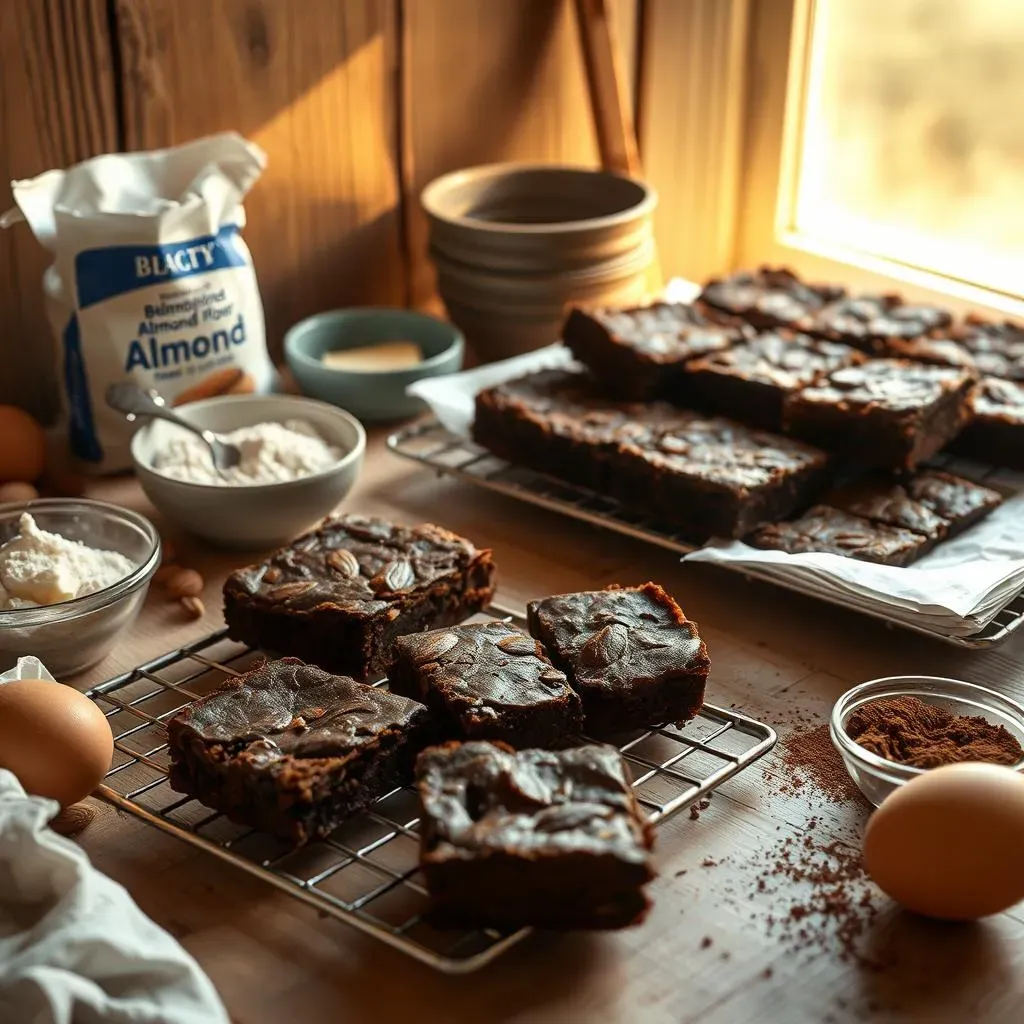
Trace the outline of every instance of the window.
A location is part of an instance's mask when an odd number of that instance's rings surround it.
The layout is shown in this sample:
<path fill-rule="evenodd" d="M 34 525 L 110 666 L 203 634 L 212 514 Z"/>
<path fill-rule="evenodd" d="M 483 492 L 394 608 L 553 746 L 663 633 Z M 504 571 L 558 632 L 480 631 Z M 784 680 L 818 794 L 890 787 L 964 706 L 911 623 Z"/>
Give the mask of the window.
<path fill-rule="evenodd" d="M 1024 317 L 1024 2 L 1020 0 L 688 0 L 694 15 L 688 22 L 668 0 L 653 0 L 653 13 L 644 52 L 656 62 L 646 75 L 659 86 L 641 93 L 641 155 L 677 225 L 680 217 L 674 190 L 688 188 L 706 166 L 703 204 L 713 193 L 716 205 L 695 235 L 703 237 L 729 219 L 729 254 L 716 265 L 695 249 L 677 257 L 671 244 L 661 242 L 666 273 L 695 277 L 764 262 L 787 264 L 810 278 L 837 281 L 862 290 L 899 290 L 911 297 Z M 698 83 L 690 75 L 671 114 L 657 114 L 674 103 L 662 98 L 672 74 L 669 34 L 692 50 L 719 48 L 707 67 L 729 66 L 729 72 Z M 665 158 L 673 117 L 690 123 L 687 151 Z M 729 127 L 717 127 L 733 111 L 741 144 L 707 153 L 716 132 L 731 139 Z M 742 62 L 724 50 L 738 25 L 746 38 Z M 732 207 L 718 183 L 730 180 L 730 161 L 735 167 Z M 703 214 L 698 204 L 690 204 L 688 222 Z"/>

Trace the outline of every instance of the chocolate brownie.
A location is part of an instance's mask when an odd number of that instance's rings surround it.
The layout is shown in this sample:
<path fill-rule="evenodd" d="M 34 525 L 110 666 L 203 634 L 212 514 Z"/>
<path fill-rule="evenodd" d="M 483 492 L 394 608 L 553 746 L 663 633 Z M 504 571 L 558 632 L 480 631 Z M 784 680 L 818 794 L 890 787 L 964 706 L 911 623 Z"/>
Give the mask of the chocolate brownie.
<path fill-rule="evenodd" d="M 790 439 L 753 431 L 737 423 L 717 418 L 709 419 L 664 403 L 630 404 L 603 399 L 590 375 L 569 371 L 544 371 L 497 386 L 477 395 L 474 436 L 479 443 L 509 460 L 583 485 L 677 526 L 698 541 L 712 535 L 739 536 L 760 524 L 786 515 L 814 498 L 827 478 L 827 458 L 823 452 Z"/>
<path fill-rule="evenodd" d="M 815 552 L 836 554 L 864 561 L 893 566 L 906 566 L 924 553 L 930 547 L 928 539 L 907 529 L 872 522 L 828 506 L 818 505 L 797 520 L 767 525 L 754 533 L 749 540 L 754 546 L 793 554 Z"/>
<path fill-rule="evenodd" d="M 862 365 L 840 368 L 818 384 L 788 396 L 784 408 L 784 426 L 789 433 L 867 464 L 888 468 L 911 469 L 933 455 L 957 435 L 967 418 L 967 398 L 974 379 L 970 371 L 958 368 L 922 364 L 899 360 L 870 360 Z"/>
<path fill-rule="evenodd" d="M 503 458 L 604 493 L 608 488 L 605 450 L 614 446 L 616 430 L 631 419 L 648 415 L 673 415 L 675 411 L 666 405 L 647 406 L 616 402 L 604 396 L 591 375 L 570 370 L 544 370 L 506 382 L 478 393 L 475 402 L 475 416 L 472 431 L 475 442 Z"/>
<path fill-rule="evenodd" d="M 786 395 L 816 382 L 832 370 L 862 362 L 865 357 L 850 346 L 815 339 L 805 335 L 781 330 L 764 333 L 749 341 L 689 362 L 684 368 L 685 375 L 684 392 L 694 406 L 708 412 L 721 414 L 762 429 L 777 430 L 781 429 L 783 403 Z"/>
<path fill-rule="evenodd" d="M 653 582 L 642 586 L 554 596 L 528 604 L 529 631 L 544 645 L 553 662 L 565 672 L 582 703 L 586 735 L 602 737 L 666 723 L 682 724 L 695 715 L 702 705 L 710 661 L 696 624 L 689 621 L 671 596 Z"/>
<path fill-rule="evenodd" d="M 363 809 L 396 786 L 410 782 L 416 755 L 437 737 L 432 717 L 423 705 L 292 659 L 273 660 L 239 677 L 179 712 L 168 723 L 171 785 L 236 821 L 270 833 L 287 842 L 299 843 L 329 834 L 344 818 Z"/>
<path fill-rule="evenodd" d="M 388 663 L 392 643 L 397 636 L 462 621 L 488 604 L 493 596 L 495 568 L 489 550 L 478 550 L 469 541 L 429 523 L 410 528 L 374 518 L 342 514 L 328 519 L 264 561 L 231 573 L 224 586 L 225 618 L 230 636 L 251 646 L 290 656 L 364 680 L 379 677 Z"/>
<path fill-rule="evenodd" d="M 800 321 L 799 328 L 818 337 L 847 344 L 870 354 L 891 356 L 900 354 L 900 344 L 949 326 L 953 320 L 950 312 L 937 306 L 905 304 L 899 294 L 886 294 L 847 297 L 823 308 Z"/>
<path fill-rule="evenodd" d="M 589 745 L 563 751 L 526 750 L 516 753 L 501 744 L 474 742 L 430 748 L 420 756 L 415 770 L 421 802 L 421 869 L 436 912 L 446 922 L 475 926 L 513 928 L 533 926 L 551 929 L 611 929 L 640 923 L 650 907 L 643 888 L 655 875 L 652 863 L 653 831 L 642 818 L 622 756 L 610 746 Z"/>
<path fill-rule="evenodd" d="M 619 444 L 609 463 L 614 495 L 676 526 L 690 541 L 701 542 L 712 536 L 740 537 L 763 523 L 777 520 L 814 501 L 828 483 L 830 469 L 827 455 L 818 449 L 784 437 L 756 431 L 724 418 L 709 418 L 681 412 L 675 419 L 641 418 L 619 429 Z"/>
<path fill-rule="evenodd" d="M 762 266 L 759 270 L 740 272 L 728 277 L 711 279 L 705 286 L 700 296 L 699 304 L 714 312 L 710 315 L 722 314 L 740 318 L 758 328 L 793 327 L 826 306 L 845 296 L 846 290 L 840 286 L 806 284 L 788 269 Z"/>
<path fill-rule="evenodd" d="M 538 642 L 521 630 L 498 620 L 400 637 L 395 645 L 395 659 L 387 675 L 392 691 L 423 702 L 437 714 L 449 738 L 500 740 L 516 747 L 563 747 L 577 740 L 582 731 L 582 708 L 564 673 L 553 666 Z"/>
<path fill-rule="evenodd" d="M 952 331 L 950 337 L 969 354 L 980 376 L 989 376 L 1007 380 L 1024 381 L 1024 325 L 1008 321 L 996 322 L 975 315 L 967 317 L 964 323 Z"/>
<path fill-rule="evenodd" d="M 1024 471 L 1024 383 L 985 377 L 974 387 L 969 400 L 969 424 L 952 446 L 954 451 L 987 463 Z"/>
<path fill-rule="evenodd" d="M 752 329 L 742 324 L 731 326 L 713 323 L 692 305 L 660 302 L 644 307 L 587 311 L 573 308 L 563 328 L 563 340 L 580 362 L 586 365 L 609 395 L 628 399 L 677 398 L 681 380 L 682 367 L 688 360 L 724 349 L 752 334 Z"/>

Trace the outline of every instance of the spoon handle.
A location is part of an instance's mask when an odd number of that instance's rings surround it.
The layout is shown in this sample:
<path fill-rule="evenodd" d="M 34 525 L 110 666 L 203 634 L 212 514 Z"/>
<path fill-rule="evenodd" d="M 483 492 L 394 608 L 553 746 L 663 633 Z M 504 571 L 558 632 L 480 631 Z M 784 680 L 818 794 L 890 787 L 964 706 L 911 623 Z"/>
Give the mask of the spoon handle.
<path fill-rule="evenodd" d="M 200 437 L 210 445 L 216 440 L 216 435 L 189 422 L 166 407 L 164 399 L 155 390 L 146 390 L 131 381 L 123 381 L 109 385 L 105 395 L 107 403 L 110 407 L 125 414 L 130 419 L 141 416 L 165 420 L 179 426 Z"/>

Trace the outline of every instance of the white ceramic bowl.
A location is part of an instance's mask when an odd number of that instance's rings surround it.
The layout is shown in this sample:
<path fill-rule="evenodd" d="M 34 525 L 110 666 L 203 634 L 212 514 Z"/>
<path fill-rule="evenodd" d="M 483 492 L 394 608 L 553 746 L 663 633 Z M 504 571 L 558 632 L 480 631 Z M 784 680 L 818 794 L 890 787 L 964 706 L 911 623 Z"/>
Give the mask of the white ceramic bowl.
<path fill-rule="evenodd" d="M 326 442 L 341 449 L 342 459 L 325 470 L 297 480 L 250 486 L 191 483 L 168 477 L 153 469 L 153 459 L 167 437 L 178 429 L 159 420 L 145 424 L 135 435 L 130 446 L 137 476 L 149 500 L 165 516 L 183 528 L 224 548 L 255 549 L 282 546 L 316 521 L 333 511 L 349 492 L 359 474 L 365 451 L 366 435 L 358 419 L 340 408 L 303 397 L 284 395 L 245 395 L 220 397 L 192 403 L 174 411 L 198 426 L 222 433 L 261 423 L 300 419 L 312 425 Z"/>
<path fill-rule="evenodd" d="M 0 610 L 0 672 L 12 668 L 20 656 L 36 655 L 58 680 L 85 670 L 104 658 L 120 635 L 135 621 L 160 560 L 160 539 L 153 525 L 143 516 L 119 507 L 94 500 L 57 498 L 0 506 L 0 545 L 17 535 L 20 516 L 28 511 L 41 529 L 96 548 L 118 551 L 137 565 L 131 573 L 109 587 L 73 600 L 34 608 Z"/>

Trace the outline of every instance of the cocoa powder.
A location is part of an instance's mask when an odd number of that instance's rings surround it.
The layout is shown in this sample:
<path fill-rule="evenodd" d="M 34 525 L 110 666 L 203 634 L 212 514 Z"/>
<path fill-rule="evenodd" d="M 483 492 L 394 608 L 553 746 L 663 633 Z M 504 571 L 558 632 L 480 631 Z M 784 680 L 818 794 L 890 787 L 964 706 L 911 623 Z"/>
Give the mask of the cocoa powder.
<path fill-rule="evenodd" d="M 790 777 L 783 783 L 782 790 L 789 795 L 795 795 L 808 780 L 830 800 L 837 803 L 864 799 L 850 777 L 840 756 L 831 741 L 828 724 L 824 724 L 808 730 L 795 732 L 785 740 L 781 752 L 783 763 L 790 771 Z"/>
<path fill-rule="evenodd" d="M 995 726 L 982 717 L 955 715 L 945 709 L 913 697 L 901 697 L 870 702 L 852 713 L 846 723 L 846 732 L 859 746 L 887 760 L 924 769 L 961 762 L 987 762 L 1006 765 L 1016 764 L 1024 758 L 1024 751 L 1014 736 L 1001 726 Z"/>

